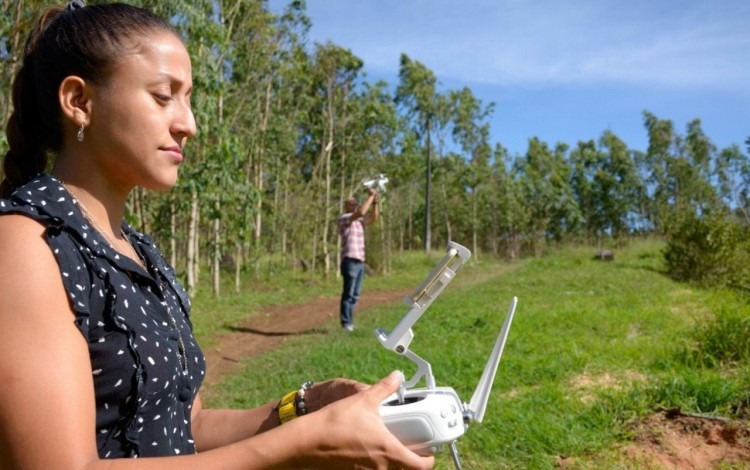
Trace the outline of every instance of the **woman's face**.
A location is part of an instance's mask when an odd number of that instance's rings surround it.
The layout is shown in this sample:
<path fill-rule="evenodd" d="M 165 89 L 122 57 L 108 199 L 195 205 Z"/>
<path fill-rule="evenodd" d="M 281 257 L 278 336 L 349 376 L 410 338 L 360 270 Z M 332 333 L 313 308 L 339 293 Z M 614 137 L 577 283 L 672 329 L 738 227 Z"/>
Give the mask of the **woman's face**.
<path fill-rule="evenodd" d="M 152 189 L 167 189 L 175 184 L 179 167 L 184 158 L 183 151 L 188 138 L 196 135 L 197 129 L 190 102 L 192 87 L 191 62 L 183 43 L 172 32 L 158 32 L 141 40 L 137 49 L 128 51 L 116 66 L 107 84 L 94 90 L 90 121 L 85 131 L 85 144 L 94 154 L 95 162 L 112 182 L 126 190 L 138 185 Z"/>

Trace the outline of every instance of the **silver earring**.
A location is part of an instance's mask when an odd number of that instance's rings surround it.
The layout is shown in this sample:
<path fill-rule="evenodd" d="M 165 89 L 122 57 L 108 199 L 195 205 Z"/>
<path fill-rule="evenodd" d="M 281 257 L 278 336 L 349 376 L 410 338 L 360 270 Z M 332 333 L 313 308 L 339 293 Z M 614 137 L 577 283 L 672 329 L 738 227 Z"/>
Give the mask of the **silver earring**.
<path fill-rule="evenodd" d="M 78 141 L 81 142 L 84 140 L 84 131 L 85 127 L 84 124 L 81 124 L 81 127 L 78 129 L 77 134 L 76 136 Z"/>

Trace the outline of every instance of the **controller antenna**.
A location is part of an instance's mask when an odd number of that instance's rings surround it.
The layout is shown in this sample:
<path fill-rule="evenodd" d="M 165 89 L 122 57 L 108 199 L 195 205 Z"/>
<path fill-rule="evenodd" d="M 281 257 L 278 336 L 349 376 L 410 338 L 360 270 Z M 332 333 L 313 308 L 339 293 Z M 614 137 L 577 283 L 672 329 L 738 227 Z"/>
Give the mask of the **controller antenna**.
<path fill-rule="evenodd" d="M 505 319 L 503 326 L 492 351 L 476 389 L 466 409 L 466 414 L 464 418 L 467 424 L 471 421 L 482 422 L 496 374 L 514 315 L 518 299 L 514 296 L 511 302 L 508 313 Z"/>

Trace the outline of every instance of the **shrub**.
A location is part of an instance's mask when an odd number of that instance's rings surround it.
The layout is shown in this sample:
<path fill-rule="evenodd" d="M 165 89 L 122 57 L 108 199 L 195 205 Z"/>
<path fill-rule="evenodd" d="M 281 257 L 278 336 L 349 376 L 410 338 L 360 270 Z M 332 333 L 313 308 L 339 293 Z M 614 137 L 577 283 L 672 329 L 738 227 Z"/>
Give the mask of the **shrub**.
<path fill-rule="evenodd" d="M 669 225 L 666 246 L 663 252 L 667 270 L 670 276 L 681 281 L 691 282 L 706 287 L 726 286 L 744 290 L 750 289 L 750 247 L 748 228 L 723 212 L 699 216 L 691 210 L 674 216 Z"/>
<path fill-rule="evenodd" d="M 716 314 L 714 318 L 695 331 L 695 337 L 698 348 L 696 352 L 701 358 L 703 362 L 712 365 L 743 362 L 750 362 L 750 318 L 749 309 L 734 308 L 722 306 Z"/>

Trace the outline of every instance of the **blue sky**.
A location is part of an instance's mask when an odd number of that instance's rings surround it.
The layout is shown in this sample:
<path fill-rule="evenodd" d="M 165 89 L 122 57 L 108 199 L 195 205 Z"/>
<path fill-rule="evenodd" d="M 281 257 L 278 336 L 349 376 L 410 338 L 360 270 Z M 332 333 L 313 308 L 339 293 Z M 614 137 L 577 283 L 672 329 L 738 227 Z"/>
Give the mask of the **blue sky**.
<path fill-rule="evenodd" d="M 368 81 L 385 80 L 394 88 L 398 81 L 399 58 L 402 52 L 435 72 L 441 91 L 469 87 L 483 103 L 496 103 L 491 121 L 491 144 L 500 143 L 514 155 L 525 153 L 529 138 L 537 137 L 553 146 L 559 141 L 574 146 L 581 140 L 597 140 L 605 130 L 612 130 L 632 149 L 645 151 L 648 140 L 641 113 L 646 109 L 660 118 L 671 120 L 679 134 L 684 134 L 688 122 L 700 117 L 705 134 L 721 149 L 737 143 L 746 152 L 745 140 L 750 136 L 750 0 L 324 0 L 307 0 L 307 11 L 313 23 L 309 40 L 322 43 L 330 41 L 348 49 L 363 60 Z M 269 0 L 272 11 L 278 12 L 289 1 Z"/>

